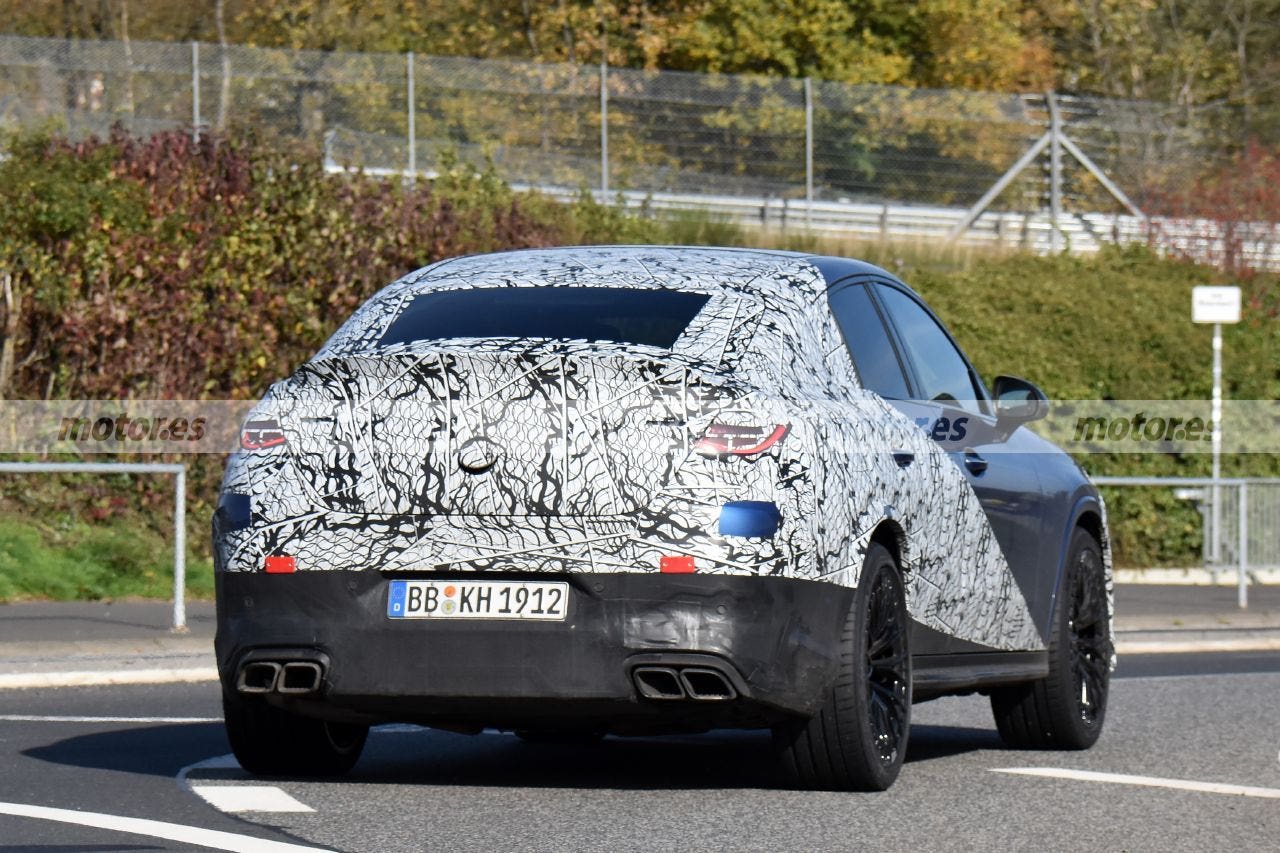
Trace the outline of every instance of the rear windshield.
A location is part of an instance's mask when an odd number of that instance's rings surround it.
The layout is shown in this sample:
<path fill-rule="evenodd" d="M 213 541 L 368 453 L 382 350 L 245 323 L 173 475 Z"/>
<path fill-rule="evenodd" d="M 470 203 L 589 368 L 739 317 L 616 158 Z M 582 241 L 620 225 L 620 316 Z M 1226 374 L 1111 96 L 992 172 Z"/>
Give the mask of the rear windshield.
<path fill-rule="evenodd" d="M 524 338 L 567 339 L 638 344 L 670 349 L 709 299 L 708 295 L 671 290 L 589 287 L 509 287 L 436 291 L 415 296 L 379 339 L 382 346 L 421 341 L 464 338 Z"/>

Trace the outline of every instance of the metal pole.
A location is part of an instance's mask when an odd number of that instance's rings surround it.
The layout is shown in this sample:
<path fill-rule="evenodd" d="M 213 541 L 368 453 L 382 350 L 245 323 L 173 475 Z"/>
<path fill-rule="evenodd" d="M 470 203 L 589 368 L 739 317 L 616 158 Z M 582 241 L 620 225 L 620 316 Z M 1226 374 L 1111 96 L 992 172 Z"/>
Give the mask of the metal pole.
<path fill-rule="evenodd" d="M 1051 174 L 1050 197 L 1050 208 L 1052 220 L 1052 226 L 1050 234 L 1052 252 L 1057 253 L 1061 247 L 1060 217 L 1061 213 L 1061 131 L 1060 116 L 1055 93 L 1051 91 L 1046 94 L 1050 117 L 1050 164 Z"/>
<path fill-rule="evenodd" d="M 414 51 L 407 51 L 407 108 L 408 130 L 408 175 L 411 182 L 416 181 L 416 128 Z"/>
<path fill-rule="evenodd" d="M 1248 489 L 1247 482 L 1241 482 L 1238 487 L 1238 535 L 1239 539 L 1238 550 L 1238 604 L 1240 609 L 1247 609 L 1248 603 L 1247 585 L 1248 581 Z"/>
<path fill-rule="evenodd" d="M 1215 565 L 1220 564 L 1222 556 L 1221 549 L 1221 476 L 1220 459 L 1222 435 L 1221 425 L 1222 411 L 1222 391 L 1221 387 L 1222 365 L 1222 327 L 1220 323 L 1215 323 L 1213 332 L 1212 387 L 1211 410 L 1212 431 L 1211 435 L 1212 463 L 1212 511 L 1211 515 L 1212 537 L 1212 558 Z"/>
<path fill-rule="evenodd" d="M 1147 217 L 1112 180 L 1079 147 L 1076 143 L 1064 134 L 1059 134 L 1060 142 L 1072 156 L 1094 176 L 1104 188 L 1114 196 L 1132 215 L 1141 219 Z"/>
<path fill-rule="evenodd" d="M 192 92 L 193 96 L 192 107 L 192 137 L 194 142 L 198 142 L 200 138 L 201 109 L 200 100 L 199 47 L 199 42 L 192 40 L 191 45 L 192 67 Z"/>
<path fill-rule="evenodd" d="M 600 120 L 601 171 L 600 184 L 603 203 L 606 199 L 609 189 L 608 117 L 607 62 L 601 61 L 599 74 Z"/>
<path fill-rule="evenodd" d="M 995 184 L 967 211 L 960 221 L 949 233 L 946 238 L 948 242 L 954 242 L 976 220 L 1005 188 L 1039 155 L 1050 142 L 1051 133 L 1045 133 L 1025 151 L 1016 163 L 1007 170 Z"/>
<path fill-rule="evenodd" d="M 75 462 L 50 463 L 46 462 L 0 462 L 0 473 L 171 473 L 175 475 L 174 580 L 173 631 L 186 631 L 185 598 L 185 525 L 186 503 L 186 464 L 168 463 L 129 463 L 109 462 L 105 463 Z"/>
<path fill-rule="evenodd" d="M 814 115 L 813 106 L 812 79 L 807 76 L 804 81 L 805 121 L 805 153 L 806 197 L 806 229 L 811 230 L 811 215 L 814 198 L 813 187 L 813 123 Z"/>
<path fill-rule="evenodd" d="M 185 601 L 185 538 L 186 472 L 184 464 L 176 473 L 175 489 L 174 572 L 173 632 L 187 632 Z"/>

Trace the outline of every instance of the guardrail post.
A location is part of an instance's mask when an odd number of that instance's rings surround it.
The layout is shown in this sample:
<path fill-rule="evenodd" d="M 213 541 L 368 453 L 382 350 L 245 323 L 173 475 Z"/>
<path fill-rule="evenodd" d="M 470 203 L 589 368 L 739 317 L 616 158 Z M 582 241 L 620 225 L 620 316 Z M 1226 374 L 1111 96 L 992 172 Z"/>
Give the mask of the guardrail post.
<path fill-rule="evenodd" d="M 175 474 L 174 523 L 174 580 L 173 631 L 186 632 L 185 585 L 185 558 L 186 464 L 171 463 L 71 462 L 18 462 L 0 461 L 0 473 L 98 473 L 102 474 L 123 473 Z"/>
<path fill-rule="evenodd" d="M 173 631 L 183 633 L 187 632 L 185 600 L 185 556 L 186 468 L 184 464 L 175 472 L 175 495 L 174 514 L 175 518 L 174 541 L 174 578 Z"/>
<path fill-rule="evenodd" d="M 1248 485 L 1247 481 L 1240 481 L 1238 488 L 1238 550 L 1238 604 L 1240 609 L 1247 609 L 1248 603 L 1248 492 Z"/>

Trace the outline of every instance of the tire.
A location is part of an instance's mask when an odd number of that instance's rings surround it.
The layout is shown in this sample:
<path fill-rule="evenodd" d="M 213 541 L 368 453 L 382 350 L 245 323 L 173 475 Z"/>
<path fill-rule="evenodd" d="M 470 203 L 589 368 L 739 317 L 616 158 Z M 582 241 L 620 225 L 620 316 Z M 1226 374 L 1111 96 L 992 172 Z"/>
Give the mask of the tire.
<path fill-rule="evenodd" d="M 1048 651 L 1050 672 L 1041 680 L 995 689 L 991 695 L 991 707 L 1001 738 L 1009 746 L 1021 749 L 1083 750 L 1092 746 L 1100 735 L 1105 718 L 1112 648 L 1105 573 L 1100 544 L 1089 532 L 1077 528 L 1070 541 L 1067 562 L 1054 616 Z"/>
<path fill-rule="evenodd" d="M 906 752 L 911 712 L 911 668 L 908 641 L 908 625 L 903 584 L 893 557 L 882 545 L 872 543 L 865 559 L 862 575 L 841 632 L 837 675 L 823 696 L 818 712 L 812 717 L 775 726 L 774 742 L 786 771 L 801 788 L 826 790 L 882 791 L 888 789 L 898 776 Z"/>
<path fill-rule="evenodd" d="M 255 775 L 330 776 L 344 774 L 352 768 L 360 756 L 368 735 L 368 726 L 330 722 L 294 714 L 275 707 L 258 698 L 246 698 L 224 690 L 223 697 L 225 727 L 233 751 L 242 768 Z"/>

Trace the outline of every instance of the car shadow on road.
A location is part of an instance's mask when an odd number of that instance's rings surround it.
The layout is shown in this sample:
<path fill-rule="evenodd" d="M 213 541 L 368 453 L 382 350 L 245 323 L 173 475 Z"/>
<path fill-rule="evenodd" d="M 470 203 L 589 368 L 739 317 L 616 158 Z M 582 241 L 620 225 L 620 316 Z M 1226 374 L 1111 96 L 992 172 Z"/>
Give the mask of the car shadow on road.
<path fill-rule="evenodd" d="M 220 723 L 186 723 L 157 725 L 123 725 L 118 728 L 67 738 L 24 750 L 21 754 L 27 757 L 62 765 L 149 775 L 172 776 L 187 765 L 229 751 L 224 728 Z"/>
<path fill-rule="evenodd" d="M 595 743 L 529 743 L 509 734 L 489 732 L 476 737 L 405 726 L 374 729 L 359 764 L 341 781 L 354 784 L 389 784 L 494 787 L 554 787 L 634 789 L 691 789 L 778 788 L 782 782 L 768 732 L 723 730 L 697 735 L 632 738 L 611 737 Z M 142 774 L 171 776 L 184 766 L 228 752 L 228 747 L 220 724 L 191 724 L 130 727 L 78 736 L 23 751 L 26 756 L 58 764 Z M 952 726 L 914 726 L 906 763 L 934 760 L 980 750 L 1003 748 L 993 731 Z M 239 768 L 212 767 L 195 770 L 191 779 L 245 781 L 254 778 Z"/>

